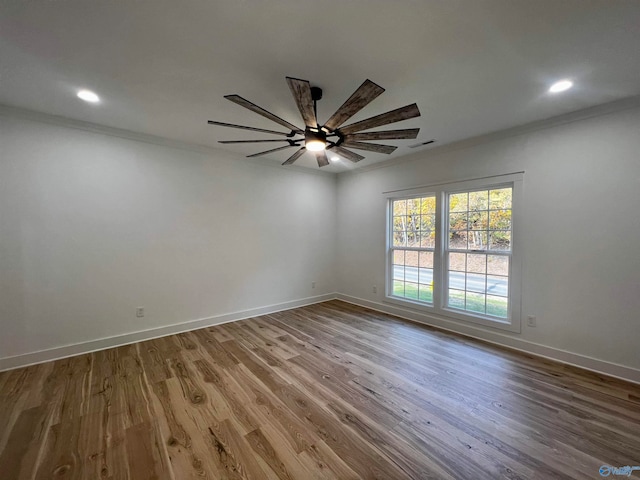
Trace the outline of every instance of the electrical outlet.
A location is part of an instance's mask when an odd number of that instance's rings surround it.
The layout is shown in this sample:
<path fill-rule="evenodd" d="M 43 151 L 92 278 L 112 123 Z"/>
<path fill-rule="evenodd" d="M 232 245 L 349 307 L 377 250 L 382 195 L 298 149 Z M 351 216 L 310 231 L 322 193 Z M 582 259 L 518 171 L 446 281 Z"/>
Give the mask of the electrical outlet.
<path fill-rule="evenodd" d="M 532 315 L 528 315 L 530 316 L 527 316 L 527 325 L 530 327 L 536 327 L 536 317 Z"/>
<path fill-rule="evenodd" d="M 377 294 L 377 287 L 375 284 L 372 288 L 372 293 Z"/>
<path fill-rule="evenodd" d="M 136 310 L 136 317 L 141 318 L 145 316 L 145 311 L 144 307 L 137 307 Z"/>
<path fill-rule="evenodd" d="M 316 285 L 316 282 L 314 281 L 312 281 L 311 284 L 312 289 L 315 289 Z"/>

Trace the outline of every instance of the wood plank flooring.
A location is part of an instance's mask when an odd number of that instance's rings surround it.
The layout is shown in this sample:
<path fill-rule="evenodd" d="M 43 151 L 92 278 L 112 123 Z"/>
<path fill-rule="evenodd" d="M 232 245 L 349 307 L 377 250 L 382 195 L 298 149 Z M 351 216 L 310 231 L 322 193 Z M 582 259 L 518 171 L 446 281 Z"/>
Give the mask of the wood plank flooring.
<path fill-rule="evenodd" d="M 273 479 L 573 479 L 600 478 L 600 465 L 640 465 L 640 387 L 627 383 L 498 348 L 337 301 L 320 304 L 11 371 L 0 373 L 0 479 Z"/>

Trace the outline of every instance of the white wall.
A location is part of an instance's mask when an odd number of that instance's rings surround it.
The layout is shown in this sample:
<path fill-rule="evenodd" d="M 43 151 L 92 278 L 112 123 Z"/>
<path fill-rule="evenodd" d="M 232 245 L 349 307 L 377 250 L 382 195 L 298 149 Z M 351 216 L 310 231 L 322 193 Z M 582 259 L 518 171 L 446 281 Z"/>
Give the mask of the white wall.
<path fill-rule="evenodd" d="M 157 145 L 0 114 L 0 359 L 149 329 L 318 296 L 334 292 L 335 177 L 259 165 L 225 153 L 203 153 Z M 5 362 L 5 366 L 45 359 L 46 355 Z M 146 307 L 146 318 L 134 318 L 137 305 Z"/>
<path fill-rule="evenodd" d="M 203 318 L 217 318 L 186 324 L 192 327 L 253 313 L 331 297 L 336 290 L 346 299 L 464 333 L 640 381 L 640 108 L 634 108 L 472 145 L 419 153 L 398 165 L 329 176 L 255 164 L 222 152 L 204 153 L 158 145 L 0 114 L 0 369 L 92 348 L 103 348 L 122 339 L 133 341 L 149 335 L 173 333 L 174 325 Z M 524 245 L 523 313 L 538 316 L 538 326 L 515 334 L 423 315 L 384 304 L 385 206 L 383 191 L 524 170 Z M 148 316 L 136 320 L 134 310 L 144 305 Z"/>
<path fill-rule="evenodd" d="M 640 108 L 634 108 L 461 148 L 421 153 L 399 165 L 340 175 L 338 183 L 338 291 L 361 303 L 394 312 L 384 301 L 385 264 L 385 200 L 381 192 L 422 185 L 524 171 L 523 291 L 523 315 L 537 315 L 537 328 L 526 327 L 526 319 L 519 335 L 433 317 L 429 318 L 404 311 L 402 315 L 508 345 L 601 369 L 603 363 L 589 362 L 591 358 L 640 369 Z M 630 373 L 613 365 L 608 371 L 627 377 Z M 372 293 L 372 285 L 378 285 L 378 295 Z M 639 382 L 640 375 L 631 372 Z"/>

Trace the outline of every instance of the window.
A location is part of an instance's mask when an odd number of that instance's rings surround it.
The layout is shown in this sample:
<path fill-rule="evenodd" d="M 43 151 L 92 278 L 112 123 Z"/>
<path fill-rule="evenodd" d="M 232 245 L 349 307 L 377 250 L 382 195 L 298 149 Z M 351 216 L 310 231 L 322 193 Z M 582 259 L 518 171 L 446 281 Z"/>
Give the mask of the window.
<path fill-rule="evenodd" d="M 392 258 L 393 295 L 408 299 L 417 300 L 431 304 L 433 299 L 433 262 L 435 247 L 435 225 L 436 203 L 435 195 L 422 197 L 396 200 L 392 202 L 392 217 L 393 227 L 391 244 Z"/>
<path fill-rule="evenodd" d="M 518 205 L 518 197 L 523 175 L 517 174 L 487 179 L 463 182 L 407 191 L 401 196 L 389 195 L 389 219 L 387 300 L 416 308 L 426 309 L 455 318 L 513 331 L 520 330 L 519 280 L 520 274 L 519 261 L 514 255 L 514 242 L 515 236 L 513 217 Z"/>
<path fill-rule="evenodd" d="M 502 318 L 508 318 L 508 305 L 509 267 L 511 256 L 511 236 L 512 186 L 495 188 L 446 194 L 446 204 L 448 213 L 447 236 L 445 243 L 445 254 L 447 261 L 446 277 L 447 276 L 446 307 Z"/>

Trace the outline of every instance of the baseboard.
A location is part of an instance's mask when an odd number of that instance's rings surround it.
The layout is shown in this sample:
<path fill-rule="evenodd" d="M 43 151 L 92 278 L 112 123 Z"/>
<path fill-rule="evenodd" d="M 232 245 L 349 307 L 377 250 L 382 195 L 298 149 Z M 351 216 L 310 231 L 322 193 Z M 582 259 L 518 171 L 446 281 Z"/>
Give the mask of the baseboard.
<path fill-rule="evenodd" d="M 439 316 L 418 312 L 393 305 L 376 302 L 339 293 L 335 297 L 343 301 L 434 327 L 526 353 L 584 369 L 634 383 L 640 384 L 640 370 L 630 367 L 551 347 L 527 341 L 511 336 L 489 331 L 464 324 Z"/>
<path fill-rule="evenodd" d="M 0 359 L 0 371 L 15 369 L 31 365 L 125 345 L 184 332 L 267 314 L 291 309 L 332 300 L 338 298 L 334 292 L 322 295 L 295 300 L 211 317 L 193 320 L 176 324 L 139 331 L 80 343 L 62 346 Z"/>

